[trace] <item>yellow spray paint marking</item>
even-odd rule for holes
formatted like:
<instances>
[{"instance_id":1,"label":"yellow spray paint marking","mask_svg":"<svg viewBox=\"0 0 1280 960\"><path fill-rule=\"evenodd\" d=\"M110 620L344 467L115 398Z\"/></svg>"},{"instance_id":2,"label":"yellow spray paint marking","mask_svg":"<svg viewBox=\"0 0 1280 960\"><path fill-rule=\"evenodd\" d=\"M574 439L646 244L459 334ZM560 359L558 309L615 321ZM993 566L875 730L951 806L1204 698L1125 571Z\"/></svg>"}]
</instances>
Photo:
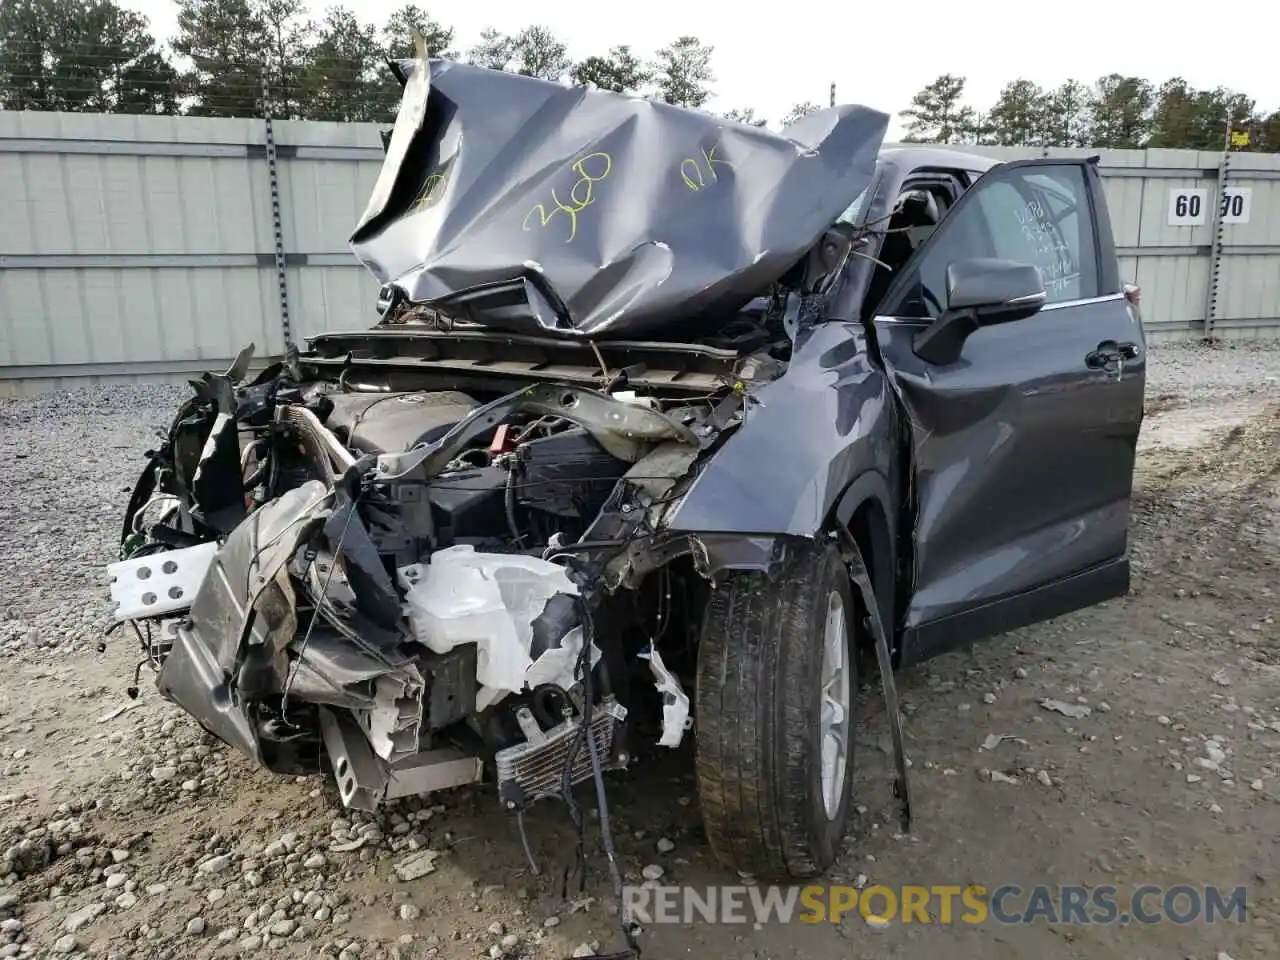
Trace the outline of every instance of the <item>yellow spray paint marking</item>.
<instances>
[{"instance_id":1,"label":"yellow spray paint marking","mask_svg":"<svg viewBox=\"0 0 1280 960\"><path fill-rule=\"evenodd\" d=\"M421 191L410 208L415 211L428 209L438 203L442 196L448 176L448 172L436 172L428 176Z\"/></svg>"},{"instance_id":2,"label":"yellow spray paint marking","mask_svg":"<svg viewBox=\"0 0 1280 960\"><path fill-rule=\"evenodd\" d=\"M685 186L692 192L698 192L708 186L719 182L717 165L731 170L734 166L728 161L718 155L721 145L717 143L709 149L701 148L699 158L688 157L681 160L678 170Z\"/></svg>"},{"instance_id":3,"label":"yellow spray paint marking","mask_svg":"<svg viewBox=\"0 0 1280 960\"><path fill-rule=\"evenodd\" d=\"M578 214L595 201L595 184L606 179L612 170L612 158L608 153L594 152L577 159L569 168L579 176L569 189L566 199L562 200L556 190L552 188L550 210L546 203L535 204L526 214L522 222L522 230L529 231L534 224L530 222L536 213L537 217L536 225L543 229L559 214L563 213L568 220L569 228L566 244L577 238Z\"/></svg>"}]
</instances>

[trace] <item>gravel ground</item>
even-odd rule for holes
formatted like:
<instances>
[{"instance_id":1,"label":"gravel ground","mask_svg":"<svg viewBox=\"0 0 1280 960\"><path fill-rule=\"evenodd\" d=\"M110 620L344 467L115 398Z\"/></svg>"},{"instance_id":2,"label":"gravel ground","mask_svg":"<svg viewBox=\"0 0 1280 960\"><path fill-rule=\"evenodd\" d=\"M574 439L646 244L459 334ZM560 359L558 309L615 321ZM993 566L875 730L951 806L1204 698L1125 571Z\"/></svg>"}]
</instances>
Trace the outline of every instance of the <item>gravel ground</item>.
<instances>
[{"instance_id":1,"label":"gravel ground","mask_svg":"<svg viewBox=\"0 0 1280 960\"><path fill-rule=\"evenodd\" d=\"M1280 348L1159 344L1150 349L1149 397L1132 526L1135 585L1130 596L933 661L899 679L915 776L916 832L905 838L892 829L886 726L870 702L859 738L859 819L835 876L860 883L1244 884L1249 887L1249 924L1111 927L890 925L882 930L856 920L810 927L654 926L641 938L650 958L703 954L747 960L868 957L1178 957L1239 960L1279 956L1280 636L1276 626L1280 441ZM140 700L124 696L137 655L132 644L112 638L100 653L106 619L103 565L113 558L121 512L151 438L165 427L186 388L134 386L0 401L0 730L0 957L79 955L140 958L257 956L372 958L562 957L618 947L603 860L593 856L582 896L560 884L571 840L559 807L534 808L528 827L544 873L531 874L512 823L483 790L452 792L366 817L345 812L324 780L279 778L254 770L159 698L145 673ZM612 808L624 871L636 881L662 867L665 882L723 884L698 826L689 755L683 751L619 775ZM1090 705L1090 715L1072 720L1040 706L1045 698Z\"/></svg>"},{"instance_id":2,"label":"gravel ground","mask_svg":"<svg viewBox=\"0 0 1280 960\"><path fill-rule=\"evenodd\" d=\"M1183 402L1199 404L1222 398L1238 398L1243 395L1271 391L1273 395L1280 393L1280 340L1236 343L1225 341L1213 346L1175 342L1150 344L1147 389L1148 398L1175 397Z\"/></svg>"}]
</instances>

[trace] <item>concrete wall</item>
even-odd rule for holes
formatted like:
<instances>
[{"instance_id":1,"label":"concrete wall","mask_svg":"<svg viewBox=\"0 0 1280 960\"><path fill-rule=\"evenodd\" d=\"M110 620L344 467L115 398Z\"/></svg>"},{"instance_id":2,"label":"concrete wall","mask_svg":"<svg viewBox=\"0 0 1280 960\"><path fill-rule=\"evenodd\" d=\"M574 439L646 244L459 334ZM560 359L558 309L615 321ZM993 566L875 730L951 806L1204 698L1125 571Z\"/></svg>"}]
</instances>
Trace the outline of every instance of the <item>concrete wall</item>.
<instances>
[{"instance_id":1,"label":"concrete wall","mask_svg":"<svg viewBox=\"0 0 1280 960\"><path fill-rule=\"evenodd\" d=\"M298 342L323 330L372 324L376 284L350 254L346 241L382 164L378 125L305 122L218 119L0 112L0 392L117 379L184 379L187 374L225 365L243 343L254 341L260 355L279 354L287 336ZM1152 150L1100 152L1123 274L1141 284L1150 338L1211 336L1280 337L1280 155L1231 154L1226 186L1250 190L1249 223L1216 223L1222 153ZM1169 225L1170 192L1202 190L1200 225ZM964 147L1005 159L1088 152Z\"/></svg>"}]
</instances>

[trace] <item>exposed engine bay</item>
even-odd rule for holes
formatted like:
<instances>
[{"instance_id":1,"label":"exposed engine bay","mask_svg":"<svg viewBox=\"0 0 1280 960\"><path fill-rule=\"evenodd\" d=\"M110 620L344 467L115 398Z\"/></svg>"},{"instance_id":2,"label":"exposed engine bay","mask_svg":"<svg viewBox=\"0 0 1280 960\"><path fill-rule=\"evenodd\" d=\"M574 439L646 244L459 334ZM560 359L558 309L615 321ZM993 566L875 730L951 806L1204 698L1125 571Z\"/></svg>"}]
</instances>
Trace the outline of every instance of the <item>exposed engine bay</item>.
<instances>
[{"instance_id":1,"label":"exposed engine bay","mask_svg":"<svg viewBox=\"0 0 1280 960\"><path fill-rule=\"evenodd\" d=\"M778 376L791 343L772 320L743 321L752 333L731 345L691 347L685 383L642 364L598 367L595 388L575 384L568 364L565 381L529 381L499 394L480 370L448 371L380 367L376 350L346 350L337 369L322 347L291 356L246 383L251 346L225 375L204 374L151 458L127 509L120 561L110 567L116 620L136 631L160 690L212 733L274 772L306 774L331 766L344 804L369 811L392 798L494 778L501 803L513 811L630 760L629 739L676 748L690 723L686 683L706 574L696 537L664 530L664 521L711 452L744 417L751 383ZM651 344L603 344L616 364ZM423 335L466 339L464 330Z\"/></svg>"}]
</instances>

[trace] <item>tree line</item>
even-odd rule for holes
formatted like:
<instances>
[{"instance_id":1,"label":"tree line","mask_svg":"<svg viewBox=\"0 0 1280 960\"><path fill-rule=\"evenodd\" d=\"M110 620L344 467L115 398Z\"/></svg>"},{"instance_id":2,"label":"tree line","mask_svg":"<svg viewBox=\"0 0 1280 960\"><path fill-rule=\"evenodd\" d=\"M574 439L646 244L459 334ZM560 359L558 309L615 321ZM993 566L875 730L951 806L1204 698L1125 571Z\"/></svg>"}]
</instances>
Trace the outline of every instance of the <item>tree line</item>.
<instances>
[{"instance_id":1,"label":"tree line","mask_svg":"<svg viewBox=\"0 0 1280 960\"><path fill-rule=\"evenodd\" d=\"M318 20L311 15L305 0L179 0L176 35L161 43L144 16L111 0L3 0L0 4L0 109L15 110L249 116L340 121L388 121L394 118L401 92L386 69L386 60L412 54L411 29L421 30L431 54L545 79L570 78L620 92L646 94L674 104L702 108L713 94L712 47L691 36L681 36L646 59L624 43L575 62L554 32L535 23L513 34L486 28L473 46L456 49L454 30L411 2L399 8L381 25L372 24L345 5L330 6ZM764 124L750 110L733 111L734 118Z\"/></svg>"},{"instance_id":2,"label":"tree line","mask_svg":"<svg viewBox=\"0 0 1280 960\"><path fill-rule=\"evenodd\" d=\"M1114 73L1088 85L1072 79L1048 90L1024 78L1007 83L993 104L983 112L965 104L965 77L943 74L913 96L910 106L899 115L905 120L907 141L990 145L1122 148L1181 148L1221 151L1228 142L1228 130L1234 135L1231 148L1280 153L1280 110L1264 112L1250 96L1223 88L1195 89L1179 76L1157 86L1144 78Z\"/></svg>"},{"instance_id":3,"label":"tree line","mask_svg":"<svg viewBox=\"0 0 1280 960\"><path fill-rule=\"evenodd\" d=\"M394 118L401 93L386 71L386 59L411 55L411 29L420 29L432 54L535 77L591 82L604 89L649 96L674 104L705 109L714 92L713 47L692 36L680 36L648 57L623 43L576 61L553 31L536 23L511 34L487 28L473 45L459 49L454 30L411 2L398 8L379 26L339 3L313 18L305 0L178 0L177 33L163 40L154 36L146 17L112 0L0 0L0 109L238 117L270 115L275 118L388 122ZM1224 89L1196 90L1177 77L1157 87L1142 78L1112 74L1088 85L1072 80L1049 90L1022 78L1007 84L991 108L980 112L965 102L965 78L946 73L918 92L902 115L910 141L1028 146L1168 147L1222 150L1228 124L1249 139L1244 149L1280 151L1280 110L1264 114L1248 96ZM767 120L746 106L726 111L725 117L762 126ZM808 101L796 104L778 123L782 127L819 107Z\"/></svg>"}]
</instances>

